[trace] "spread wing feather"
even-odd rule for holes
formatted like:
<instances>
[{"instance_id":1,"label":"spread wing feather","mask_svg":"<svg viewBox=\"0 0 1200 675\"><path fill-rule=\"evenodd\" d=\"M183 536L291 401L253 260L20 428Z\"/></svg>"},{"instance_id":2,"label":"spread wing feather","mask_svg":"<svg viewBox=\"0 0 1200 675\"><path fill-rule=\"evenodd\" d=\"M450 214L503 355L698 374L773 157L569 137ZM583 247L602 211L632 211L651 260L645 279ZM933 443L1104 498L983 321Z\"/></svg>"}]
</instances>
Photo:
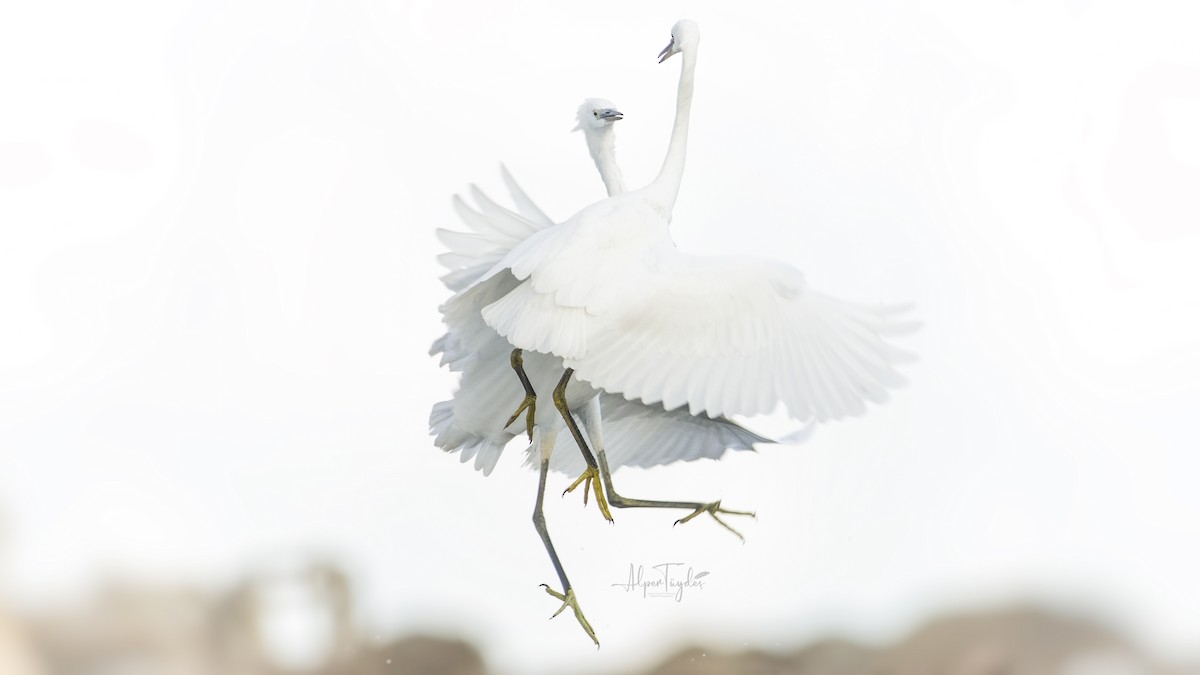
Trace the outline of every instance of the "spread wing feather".
<instances>
[{"instance_id":1,"label":"spread wing feather","mask_svg":"<svg viewBox=\"0 0 1200 675\"><path fill-rule=\"evenodd\" d=\"M601 389L671 410L686 405L689 412L713 417L770 413L781 403L794 418L824 421L863 413L866 401L883 402L889 389L904 382L894 366L909 357L883 338L910 326L900 316L902 309L849 303L810 290L799 272L785 264L751 258L698 256L681 253L671 245L645 248L645 255L607 272L619 281L605 285L604 292L591 295L587 284L576 284L565 294L554 278L560 274L558 263L547 261L528 239L524 255L505 258L522 262L511 269L515 279L524 279L511 296L483 308L485 321L517 347L561 355L578 377ZM614 287L625 297L624 305L613 301ZM562 330L562 322L573 323L570 331Z\"/></svg>"},{"instance_id":2,"label":"spread wing feather","mask_svg":"<svg viewBox=\"0 0 1200 675\"><path fill-rule=\"evenodd\" d=\"M442 278L443 283L453 291L463 290L481 278L516 246L536 233L553 225L552 221L535 205L502 165L501 171L505 184L517 207L517 213L498 205L475 185L470 186L470 192L477 209L471 207L458 195L453 196L452 205L460 220L468 231L464 232L438 228L435 234L448 250L438 256L439 263L449 271Z\"/></svg>"},{"instance_id":3,"label":"spread wing feather","mask_svg":"<svg viewBox=\"0 0 1200 675\"><path fill-rule=\"evenodd\" d=\"M736 258L705 258L676 252L660 273L643 275L641 295L632 311L609 313L594 320L587 334L583 356L565 359L580 378L602 389L673 409L686 405L690 413L714 416L768 414L781 402L793 417L823 421L863 413L866 401L883 402L889 388L904 382L894 366L909 356L882 338L906 327L893 309L848 303L807 289L799 273L783 264Z\"/></svg>"},{"instance_id":4,"label":"spread wing feather","mask_svg":"<svg viewBox=\"0 0 1200 675\"><path fill-rule=\"evenodd\" d=\"M610 466L614 469L620 466L652 467L680 461L691 461L699 459L718 459L728 451L754 450L754 444L775 442L726 419L688 415L685 410L665 411L657 406L647 406L612 394L602 393L600 397L606 453ZM586 466L567 430L562 430L556 442L556 450L551 459L551 468L571 476L580 474Z\"/></svg>"}]
</instances>

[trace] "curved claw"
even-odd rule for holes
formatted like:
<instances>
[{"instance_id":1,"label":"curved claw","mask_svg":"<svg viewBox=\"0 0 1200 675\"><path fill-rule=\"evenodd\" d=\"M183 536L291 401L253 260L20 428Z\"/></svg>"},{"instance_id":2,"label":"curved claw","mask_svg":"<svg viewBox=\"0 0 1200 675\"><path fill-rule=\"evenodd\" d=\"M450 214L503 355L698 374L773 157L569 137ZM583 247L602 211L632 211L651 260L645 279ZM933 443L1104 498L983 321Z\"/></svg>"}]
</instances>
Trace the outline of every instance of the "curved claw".
<instances>
[{"instance_id":1,"label":"curved claw","mask_svg":"<svg viewBox=\"0 0 1200 675\"><path fill-rule=\"evenodd\" d=\"M606 520L614 523L600 480L599 472L593 468L589 467L568 487L564 490L563 495L572 492L580 485L584 485L584 504L587 504L589 491L594 492L599 509Z\"/></svg>"},{"instance_id":2,"label":"curved claw","mask_svg":"<svg viewBox=\"0 0 1200 675\"><path fill-rule=\"evenodd\" d=\"M515 422L522 412L526 412L526 428L528 437L531 443L533 439L533 432L536 408L536 395L528 393L523 401L512 415L508 419L504 425L505 429Z\"/></svg>"},{"instance_id":3,"label":"curved claw","mask_svg":"<svg viewBox=\"0 0 1200 675\"><path fill-rule=\"evenodd\" d=\"M600 644L591 625L587 620L578 604L573 589L568 588L565 594L556 591L552 589L546 584L541 584L541 587L550 595L564 602L555 613L551 616L551 619L555 618L568 607L571 607L577 620L599 649Z\"/></svg>"},{"instance_id":4,"label":"curved claw","mask_svg":"<svg viewBox=\"0 0 1200 675\"><path fill-rule=\"evenodd\" d=\"M702 513L708 513L717 522L736 536L744 543L746 539L740 533L720 518L717 514L740 515L756 517L754 512L735 511L721 508L721 500L711 503L702 505L689 515L675 521L674 525L683 524L688 522Z\"/></svg>"}]
</instances>

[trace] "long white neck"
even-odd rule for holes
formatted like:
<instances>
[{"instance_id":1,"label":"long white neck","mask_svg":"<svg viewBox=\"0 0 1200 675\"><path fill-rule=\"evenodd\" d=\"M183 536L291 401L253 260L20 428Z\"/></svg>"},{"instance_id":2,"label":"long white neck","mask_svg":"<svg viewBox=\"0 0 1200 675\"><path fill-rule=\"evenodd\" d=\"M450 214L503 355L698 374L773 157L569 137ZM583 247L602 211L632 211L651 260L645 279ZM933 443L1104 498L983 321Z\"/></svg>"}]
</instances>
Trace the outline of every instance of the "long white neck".
<instances>
[{"instance_id":1,"label":"long white neck","mask_svg":"<svg viewBox=\"0 0 1200 675\"><path fill-rule=\"evenodd\" d=\"M615 135L612 124L608 123L602 130L595 132L589 131L584 133L589 150L604 183L608 195L612 196L626 191L623 175L617 163L615 156Z\"/></svg>"},{"instance_id":2,"label":"long white neck","mask_svg":"<svg viewBox=\"0 0 1200 675\"><path fill-rule=\"evenodd\" d=\"M694 75L696 59L695 46L682 52L682 67L678 86L676 115L665 159L658 175L647 188L668 210L672 210L679 192L685 163L691 107L694 89Z\"/></svg>"}]
</instances>

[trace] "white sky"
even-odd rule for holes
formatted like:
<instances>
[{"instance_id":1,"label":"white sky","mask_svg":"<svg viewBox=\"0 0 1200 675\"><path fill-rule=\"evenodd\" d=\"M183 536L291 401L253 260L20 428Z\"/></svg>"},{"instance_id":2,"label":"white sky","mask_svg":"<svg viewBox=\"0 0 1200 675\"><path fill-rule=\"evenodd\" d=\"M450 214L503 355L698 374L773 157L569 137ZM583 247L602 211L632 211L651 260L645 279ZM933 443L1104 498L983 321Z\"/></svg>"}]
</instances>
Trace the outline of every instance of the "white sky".
<instances>
[{"instance_id":1,"label":"white sky","mask_svg":"<svg viewBox=\"0 0 1200 675\"><path fill-rule=\"evenodd\" d=\"M789 645L834 629L884 639L945 608L1031 599L1083 609L1119 623L1168 656L1200 651L1199 436L1192 421L1200 405L1200 124L1200 6L1189 2L963 2L669 3L602 2L574 7L528 3L279 2L20 5L0 11L0 313L0 589L19 604L68 596L106 575L219 584L259 561L313 551L333 556L354 571L366 618L383 631L432 628L480 639L491 662L510 673L617 668L655 656L684 634L730 645ZM679 17L696 19L703 33L688 166L672 232L688 251L766 254L796 264L821 291L860 301L916 301L924 329L903 344L921 354L908 387L864 418L822 427L808 443L712 463L616 474L627 495L715 499L759 511L743 545L708 521L672 528L670 514L618 512L611 528L573 497L548 499L550 528L603 648L596 653L570 617L545 621L557 605L536 587L555 578L529 520L536 480L514 447L487 480L434 449L426 433L428 408L453 388L425 350L439 332L435 227L456 225L448 197L474 181L498 198L501 160L552 216L562 218L604 194L571 119L584 96L606 96L621 106L618 155L633 186L652 178L666 147L680 62L654 63ZM686 563L710 572L707 586L679 603L631 597L617 587L632 564Z\"/></svg>"}]
</instances>

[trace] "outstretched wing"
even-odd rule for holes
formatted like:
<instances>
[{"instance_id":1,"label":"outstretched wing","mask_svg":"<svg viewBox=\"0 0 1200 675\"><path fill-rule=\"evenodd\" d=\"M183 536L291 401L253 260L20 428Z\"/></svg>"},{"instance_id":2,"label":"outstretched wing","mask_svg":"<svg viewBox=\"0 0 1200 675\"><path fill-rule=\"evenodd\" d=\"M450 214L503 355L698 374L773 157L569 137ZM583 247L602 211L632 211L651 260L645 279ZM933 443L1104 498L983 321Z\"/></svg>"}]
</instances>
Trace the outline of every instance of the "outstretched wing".
<instances>
[{"instance_id":1,"label":"outstretched wing","mask_svg":"<svg viewBox=\"0 0 1200 675\"><path fill-rule=\"evenodd\" d=\"M506 444L524 428L519 422L504 429L503 422L525 394L509 364L510 344L486 326L478 313L478 304L457 305L456 312L443 315L451 329L432 346L431 354L440 355L443 364L461 373L460 387L453 399L436 404L430 416L430 430L436 445L449 452L458 452L463 463L475 459L475 468L489 475ZM685 409L666 410L660 405L648 405L603 392L599 399L606 450L612 469L627 465L646 467L705 458L718 458L727 450L749 450L756 443L774 443L727 419L689 415ZM570 433L561 426L550 467L565 473L581 473L585 465ZM547 371L556 378L564 366L560 358L531 351L525 355L525 369L535 381L544 381ZM488 289L492 295L482 295L479 304L504 293L519 283L509 275L497 276L475 289ZM540 400L538 405L550 405L550 400Z\"/></svg>"},{"instance_id":2,"label":"outstretched wing","mask_svg":"<svg viewBox=\"0 0 1200 675\"><path fill-rule=\"evenodd\" d=\"M452 201L455 211L468 230L464 232L438 228L435 233L449 251L438 256L438 261L450 271L441 279L450 290L460 291L473 283L489 270L517 245L533 234L554 224L536 205L518 185L503 164L500 172L517 210L515 212L499 205L492 200L475 185L469 187L476 208L471 208L460 196L455 195Z\"/></svg>"},{"instance_id":3,"label":"outstretched wing","mask_svg":"<svg viewBox=\"0 0 1200 675\"><path fill-rule=\"evenodd\" d=\"M671 410L685 405L693 415L703 412L711 416L768 414L781 402L794 418L826 420L863 413L866 401L883 402L888 388L904 382L893 366L909 356L885 341L883 336L913 326L897 318L903 308L870 307L838 300L807 289L799 272L784 264L746 258L693 256L677 252L659 257L656 269L640 273L640 294L627 306L591 320L582 355L564 360L577 376L599 388Z\"/></svg>"},{"instance_id":4,"label":"outstretched wing","mask_svg":"<svg viewBox=\"0 0 1200 675\"><path fill-rule=\"evenodd\" d=\"M755 433L728 419L689 415L683 408L667 412L657 405L645 405L636 401L629 401L618 395L603 393L600 397L604 443L609 466L614 470L622 466L653 467L680 461L693 461L699 459L718 459L728 451L751 451L757 443L772 444L776 441ZM564 429L557 440L551 460L551 468L571 476L579 475L587 467L570 434Z\"/></svg>"},{"instance_id":5,"label":"outstretched wing","mask_svg":"<svg viewBox=\"0 0 1200 675\"><path fill-rule=\"evenodd\" d=\"M501 168L502 178L520 215L538 229L544 229L553 225L554 221L547 216L526 194L511 175L507 169L502 163Z\"/></svg>"}]
</instances>

